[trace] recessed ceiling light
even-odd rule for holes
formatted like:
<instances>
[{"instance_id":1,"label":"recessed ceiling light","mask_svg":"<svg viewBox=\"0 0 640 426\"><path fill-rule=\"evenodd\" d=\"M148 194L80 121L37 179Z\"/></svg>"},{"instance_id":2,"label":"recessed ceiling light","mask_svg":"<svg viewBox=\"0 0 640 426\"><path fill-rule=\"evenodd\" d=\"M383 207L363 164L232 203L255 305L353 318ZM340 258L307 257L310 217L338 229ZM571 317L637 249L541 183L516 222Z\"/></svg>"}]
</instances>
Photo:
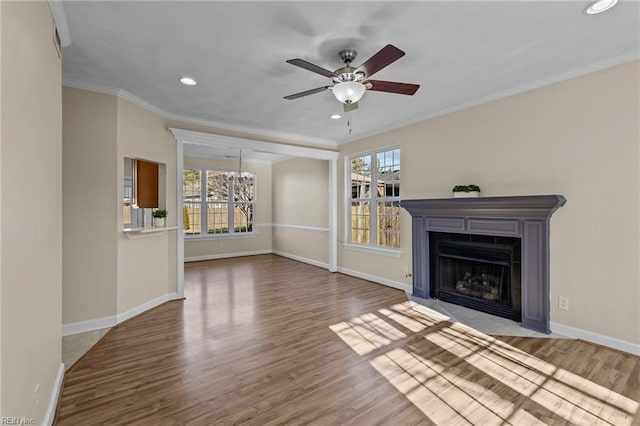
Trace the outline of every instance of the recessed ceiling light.
<instances>
[{"instance_id":1,"label":"recessed ceiling light","mask_svg":"<svg viewBox=\"0 0 640 426\"><path fill-rule=\"evenodd\" d=\"M185 85L192 86L197 84L197 83L194 79L190 77L185 76L180 78L180 82Z\"/></svg>"},{"instance_id":2,"label":"recessed ceiling light","mask_svg":"<svg viewBox=\"0 0 640 426\"><path fill-rule=\"evenodd\" d=\"M330 117L331 119L336 120L341 118L341 115L339 114L332 114Z\"/></svg>"},{"instance_id":3,"label":"recessed ceiling light","mask_svg":"<svg viewBox=\"0 0 640 426\"><path fill-rule=\"evenodd\" d=\"M590 15L597 14L601 13L610 9L615 6L618 2L618 0L600 0L593 3L587 8L585 12Z\"/></svg>"}]
</instances>

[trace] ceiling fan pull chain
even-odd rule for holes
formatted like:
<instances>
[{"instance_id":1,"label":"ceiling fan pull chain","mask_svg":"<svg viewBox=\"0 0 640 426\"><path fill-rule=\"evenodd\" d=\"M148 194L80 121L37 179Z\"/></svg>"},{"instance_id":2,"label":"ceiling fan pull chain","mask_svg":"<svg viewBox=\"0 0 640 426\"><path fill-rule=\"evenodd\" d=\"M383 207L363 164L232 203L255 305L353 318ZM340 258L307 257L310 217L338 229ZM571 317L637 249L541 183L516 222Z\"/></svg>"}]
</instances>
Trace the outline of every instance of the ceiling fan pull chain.
<instances>
[{"instance_id":1,"label":"ceiling fan pull chain","mask_svg":"<svg viewBox=\"0 0 640 426\"><path fill-rule=\"evenodd\" d=\"M352 134L351 119L351 111L348 111L347 114L347 124L349 132L349 134Z\"/></svg>"}]
</instances>

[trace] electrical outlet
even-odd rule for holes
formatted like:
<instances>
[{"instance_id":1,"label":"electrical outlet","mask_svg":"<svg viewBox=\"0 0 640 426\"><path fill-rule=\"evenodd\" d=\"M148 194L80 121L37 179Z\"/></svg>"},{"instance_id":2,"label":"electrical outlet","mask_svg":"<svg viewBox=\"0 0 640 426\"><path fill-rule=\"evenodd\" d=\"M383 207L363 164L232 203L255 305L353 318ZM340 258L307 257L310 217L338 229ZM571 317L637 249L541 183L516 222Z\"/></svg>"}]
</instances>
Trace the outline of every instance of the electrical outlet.
<instances>
[{"instance_id":1,"label":"electrical outlet","mask_svg":"<svg viewBox=\"0 0 640 426\"><path fill-rule=\"evenodd\" d=\"M558 300L558 305L559 309L565 310L569 310L569 299L566 297L559 297Z\"/></svg>"},{"instance_id":2,"label":"electrical outlet","mask_svg":"<svg viewBox=\"0 0 640 426\"><path fill-rule=\"evenodd\" d=\"M404 269L404 274L403 272L404 278L411 278L412 276L412 274L409 268L410 267L405 266Z\"/></svg>"}]
</instances>

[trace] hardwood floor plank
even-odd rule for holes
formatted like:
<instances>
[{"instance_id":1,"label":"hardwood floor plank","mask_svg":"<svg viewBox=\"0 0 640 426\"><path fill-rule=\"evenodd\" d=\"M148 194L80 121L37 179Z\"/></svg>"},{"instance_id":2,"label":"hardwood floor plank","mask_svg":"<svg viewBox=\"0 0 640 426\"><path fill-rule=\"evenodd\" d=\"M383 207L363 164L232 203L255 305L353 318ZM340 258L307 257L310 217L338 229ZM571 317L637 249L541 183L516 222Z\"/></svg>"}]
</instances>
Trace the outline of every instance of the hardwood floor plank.
<instances>
[{"instance_id":1,"label":"hardwood floor plank","mask_svg":"<svg viewBox=\"0 0 640 426\"><path fill-rule=\"evenodd\" d=\"M640 424L640 358L583 341L488 336L460 324L449 323L423 309L415 310L403 292L273 255L239 258L185 264L185 300L166 303L114 328L66 374L56 425L114 424L141 425L348 425L515 424Z\"/></svg>"}]
</instances>

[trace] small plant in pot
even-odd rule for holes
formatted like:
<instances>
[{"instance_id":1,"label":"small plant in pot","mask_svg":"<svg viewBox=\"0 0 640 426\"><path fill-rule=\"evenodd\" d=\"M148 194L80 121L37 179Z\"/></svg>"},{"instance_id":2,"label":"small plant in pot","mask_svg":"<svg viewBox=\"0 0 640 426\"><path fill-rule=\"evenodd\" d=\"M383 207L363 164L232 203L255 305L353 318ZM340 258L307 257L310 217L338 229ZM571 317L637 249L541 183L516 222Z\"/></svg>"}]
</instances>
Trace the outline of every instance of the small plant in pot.
<instances>
[{"instance_id":1,"label":"small plant in pot","mask_svg":"<svg viewBox=\"0 0 640 426\"><path fill-rule=\"evenodd\" d=\"M478 197L480 192L480 187L473 184L467 185L458 185L454 186L453 191L453 197Z\"/></svg>"},{"instance_id":2,"label":"small plant in pot","mask_svg":"<svg viewBox=\"0 0 640 426\"><path fill-rule=\"evenodd\" d=\"M153 218L153 223L154 227L158 228L165 227L165 223L167 215L168 214L166 209L155 209L157 210L153 210L152 214Z\"/></svg>"}]
</instances>

